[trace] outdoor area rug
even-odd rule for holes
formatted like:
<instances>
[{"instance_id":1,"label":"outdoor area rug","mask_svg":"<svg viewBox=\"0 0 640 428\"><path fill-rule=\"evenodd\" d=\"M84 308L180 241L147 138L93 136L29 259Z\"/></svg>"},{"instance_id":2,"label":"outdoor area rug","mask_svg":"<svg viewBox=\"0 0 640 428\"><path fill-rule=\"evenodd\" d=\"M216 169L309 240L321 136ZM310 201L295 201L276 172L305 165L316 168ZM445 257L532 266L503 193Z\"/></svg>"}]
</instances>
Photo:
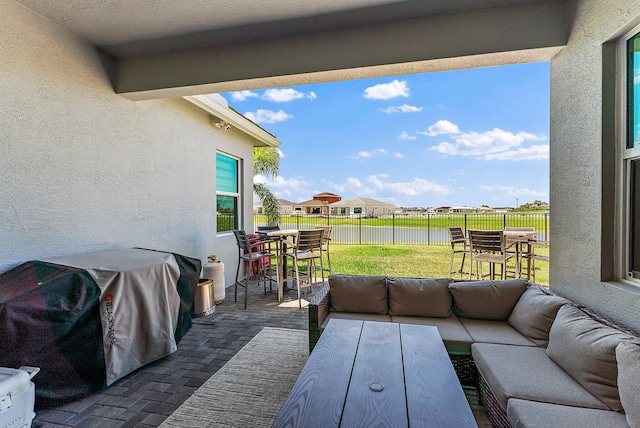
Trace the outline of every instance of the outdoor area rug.
<instances>
[{"instance_id":1,"label":"outdoor area rug","mask_svg":"<svg viewBox=\"0 0 640 428\"><path fill-rule=\"evenodd\" d=\"M294 384L308 357L308 332L304 330L265 327L217 372L209 379L171 415L159 427L177 427L181 428L196 427L270 427Z\"/></svg>"}]
</instances>

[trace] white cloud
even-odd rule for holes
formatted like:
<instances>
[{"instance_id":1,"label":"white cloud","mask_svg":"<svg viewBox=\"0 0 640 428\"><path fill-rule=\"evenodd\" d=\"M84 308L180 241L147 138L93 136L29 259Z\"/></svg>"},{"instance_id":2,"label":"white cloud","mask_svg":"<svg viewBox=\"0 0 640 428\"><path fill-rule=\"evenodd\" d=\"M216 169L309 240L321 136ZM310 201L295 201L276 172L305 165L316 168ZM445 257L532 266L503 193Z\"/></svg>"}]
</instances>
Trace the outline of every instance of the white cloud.
<instances>
[{"instance_id":1,"label":"white cloud","mask_svg":"<svg viewBox=\"0 0 640 428\"><path fill-rule=\"evenodd\" d=\"M280 159L284 158L286 157L283 151L278 148L275 150L278 152Z\"/></svg>"},{"instance_id":2,"label":"white cloud","mask_svg":"<svg viewBox=\"0 0 640 428\"><path fill-rule=\"evenodd\" d=\"M240 102L246 100L247 98L258 97L260 97L258 93L247 90L243 90L243 91L232 92L231 95L232 100Z\"/></svg>"},{"instance_id":3,"label":"white cloud","mask_svg":"<svg viewBox=\"0 0 640 428\"><path fill-rule=\"evenodd\" d=\"M417 196L427 193L439 195L449 195L450 189L444 186L416 177L411 182L388 182L381 180L385 176L377 175L372 175L367 178L367 182L374 186L369 189L369 193L381 197L388 197L396 195L407 196Z\"/></svg>"},{"instance_id":4,"label":"white cloud","mask_svg":"<svg viewBox=\"0 0 640 428\"><path fill-rule=\"evenodd\" d=\"M380 110L388 114L393 113L402 113L419 112L423 110L423 107L419 107L413 106L406 104L404 104L400 106L391 106L385 109Z\"/></svg>"},{"instance_id":5,"label":"white cloud","mask_svg":"<svg viewBox=\"0 0 640 428\"><path fill-rule=\"evenodd\" d=\"M401 153L395 153L394 156L396 158L401 158L399 159L406 157Z\"/></svg>"},{"instance_id":6,"label":"white cloud","mask_svg":"<svg viewBox=\"0 0 640 428\"><path fill-rule=\"evenodd\" d=\"M282 110L276 112L269 110L263 109L259 109L254 112L246 112L244 115L249 119L258 124L263 123L273 123L282 122L287 120L293 118L293 116L287 113Z\"/></svg>"},{"instance_id":7,"label":"white cloud","mask_svg":"<svg viewBox=\"0 0 640 428\"><path fill-rule=\"evenodd\" d=\"M314 92L304 93L291 88L287 88L285 89L269 89L265 91L261 98L270 101L280 103L293 101L293 100L306 98L307 99L313 99L318 98Z\"/></svg>"},{"instance_id":8,"label":"white cloud","mask_svg":"<svg viewBox=\"0 0 640 428\"><path fill-rule=\"evenodd\" d=\"M532 197L537 198L544 197L548 196L547 192L541 191L532 190L527 188L518 188L511 186L490 186L486 185L484 186L480 186L480 190L498 193L501 199L508 198L521 198Z\"/></svg>"},{"instance_id":9,"label":"white cloud","mask_svg":"<svg viewBox=\"0 0 640 428\"><path fill-rule=\"evenodd\" d=\"M268 185L276 197L288 199L294 195L298 195L306 193L311 193L309 189L312 187L313 183L308 181L301 177L295 178L287 178L280 176L274 178L266 177L262 175L254 175L254 183L262 183Z\"/></svg>"},{"instance_id":10,"label":"white cloud","mask_svg":"<svg viewBox=\"0 0 640 428\"><path fill-rule=\"evenodd\" d=\"M370 158L378 154L388 154L389 152L388 150L381 148L380 149L376 149L369 151L361 151L355 154L350 156L351 159L355 159Z\"/></svg>"},{"instance_id":11,"label":"white cloud","mask_svg":"<svg viewBox=\"0 0 640 428\"><path fill-rule=\"evenodd\" d=\"M428 149L444 154L454 156L474 156L484 160L520 160L543 159L548 158L548 146L532 146L528 148L519 147L525 142L538 141L544 141L546 137L524 132L520 132L516 134L496 128L490 131L464 133L453 136L453 142L443 142ZM547 155L544 155L545 149L542 147L547 147L546 151Z\"/></svg>"},{"instance_id":12,"label":"white cloud","mask_svg":"<svg viewBox=\"0 0 640 428\"><path fill-rule=\"evenodd\" d=\"M533 145L527 148L521 148L514 150L492 154L485 155L484 160L510 160L514 161L533 160L545 160L549 159L549 145Z\"/></svg>"},{"instance_id":13,"label":"white cloud","mask_svg":"<svg viewBox=\"0 0 640 428\"><path fill-rule=\"evenodd\" d=\"M404 97L408 97L410 92L406 81L400 81L396 79L389 83L375 85L364 90L364 97L368 99L385 100L400 96Z\"/></svg>"},{"instance_id":14,"label":"white cloud","mask_svg":"<svg viewBox=\"0 0 640 428\"><path fill-rule=\"evenodd\" d=\"M414 140L417 138L414 136L409 135L406 131L402 131L399 137L399 139L404 140Z\"/></svg>"},{"instance_id":15,"label":"white cloud","mask_svg":"<svg viewBox=\"0 0 640 428\"><path fill-rule=\"evenodd\" d=\"M434 136L446 134L456 134L460 133L459 127L451 122L447 120L438 120L434 125L429 126L428 131L417 131L417 133L421 135Z\"/></svg>"}]
</instances>

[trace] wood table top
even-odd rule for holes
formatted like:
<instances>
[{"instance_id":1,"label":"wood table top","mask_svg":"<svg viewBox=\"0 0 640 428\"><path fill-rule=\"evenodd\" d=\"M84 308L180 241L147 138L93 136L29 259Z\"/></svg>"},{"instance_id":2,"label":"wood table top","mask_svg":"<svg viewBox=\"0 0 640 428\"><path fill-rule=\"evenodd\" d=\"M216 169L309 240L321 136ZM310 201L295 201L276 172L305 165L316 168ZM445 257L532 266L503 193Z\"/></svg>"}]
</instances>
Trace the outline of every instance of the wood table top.
<instances>
[{"instance_id":1,"label":"wood table top","mask_svg":"<svg viewBox=\"0 0 640 428\"><path fill-rule=\"evenodd\" d=\"M296 382L273 425L275 427L367 427L372 426L407 427L477 427L475 420L436 327L430 326L366 321L333 319L329 322Z\"/></svg>"}]
</instances>

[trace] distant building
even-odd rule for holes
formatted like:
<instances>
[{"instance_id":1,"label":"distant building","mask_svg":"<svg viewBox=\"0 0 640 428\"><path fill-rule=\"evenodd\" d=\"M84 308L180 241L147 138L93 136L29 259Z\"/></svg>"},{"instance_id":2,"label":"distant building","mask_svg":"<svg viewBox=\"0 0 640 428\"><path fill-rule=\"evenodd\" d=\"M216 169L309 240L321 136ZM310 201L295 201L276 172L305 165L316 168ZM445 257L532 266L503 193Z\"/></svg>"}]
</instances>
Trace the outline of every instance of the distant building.
<instances>
[{"instance_id":1,"label":"distant building","mask_svg":"<svg viewBox=\"0 0 640 428\"><path fill-rule=\"evenodd\" d=\"M338 195L332 193L326 192L322 192L324 193L320 193L313 196L313 200L317 200L326 202L328 204L341 201L342 197Z\"/></svg>"},{"instance_id":2,"label":"distant building","mask_svg":"<svg viewBox=\"0 0 640 428\"><path fill-rule=\"evenodd\" d=\"M377 217L383 215L392 215L396 210L396 206L384 202L369 198L364 198L356 197L333 203L329 205L331 215L357 215Z\"/></svg>"},{"instance_id":3,"label":"distant building","mask_svg":"<svg viewBox=\"0 0 640 428\"><path fill-rule=\"evenodd\" d=\"M293 209L293 214L297 214L300 213L304 214L327 215L329 212L328 203L321 200L312 199L300 203L294 204Z\"/></svg>"},{"instance_id":4,"label":"distant building","mask_svg":"<svg viewBox=\"0 0 640 428\"><path fill-rule=\"evenodd\" d=\"M450 213L474 213L476 210L473 208L466 206L457 206L453 207L450 207L449 212Z\"/></svg>"},{"instance_id":5,"label":"distant building","mask_svg":"<svg viewBox=\"0 0 640 428\"><path fill-rule=\"evenodd\" d=\"M277 199L278 204L280 209L280 215L291 215L294 210L294 202L289 201L284 199ZM260 215L264 214L262 203L258 201L254 203L253 211L254 215Z\"/></svg>"}]
</instances>

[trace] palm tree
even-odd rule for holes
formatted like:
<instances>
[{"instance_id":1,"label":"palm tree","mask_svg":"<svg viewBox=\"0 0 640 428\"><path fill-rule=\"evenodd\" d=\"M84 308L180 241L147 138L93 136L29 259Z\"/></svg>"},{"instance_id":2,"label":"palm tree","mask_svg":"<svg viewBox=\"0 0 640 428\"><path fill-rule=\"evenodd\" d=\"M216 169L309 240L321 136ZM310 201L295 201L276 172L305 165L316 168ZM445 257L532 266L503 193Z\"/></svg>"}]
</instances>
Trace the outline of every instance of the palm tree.
<instances>
[{"instance_id":1,"label":"palm tree","mask_svg":"<svg viewBox=\"0 0 640 428\"><path fill-rule=\"evenodd\" d=\"M277 148L255 148L253 152L254 156L254 166L253 171L255 176L261 174L273 178L279 175L279 166L280 156ZM279 224L281 217L279 205L275 196L265 184L261 183L253 183L253 190L262 204L267 226L274 226Z\"/></svg>"}]
</instances>

